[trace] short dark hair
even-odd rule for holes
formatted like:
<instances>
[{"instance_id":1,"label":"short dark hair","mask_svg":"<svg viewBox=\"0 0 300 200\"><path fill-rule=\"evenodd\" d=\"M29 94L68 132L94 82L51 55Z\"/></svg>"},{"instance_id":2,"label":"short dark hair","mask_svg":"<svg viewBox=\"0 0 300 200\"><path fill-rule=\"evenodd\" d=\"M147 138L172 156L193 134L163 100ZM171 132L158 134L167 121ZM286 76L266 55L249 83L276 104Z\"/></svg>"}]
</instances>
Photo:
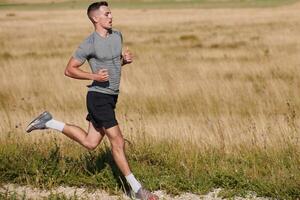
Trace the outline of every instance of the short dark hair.
<instances>
[{"instance_id":1,"label":"short dark hair","mask_svg":"<svg viewBox=\"0 0 300 200\"><path fill-rule=\"evenodd\" d=\"M94 22L91 16L91 13L96 10L97 10L102 6L108 6L108 3L105 1L101 1L99 2L95 2L90 5L89 6L87 10L87 14L89 18L92 22Z\"/></svg>"}]
</instances>

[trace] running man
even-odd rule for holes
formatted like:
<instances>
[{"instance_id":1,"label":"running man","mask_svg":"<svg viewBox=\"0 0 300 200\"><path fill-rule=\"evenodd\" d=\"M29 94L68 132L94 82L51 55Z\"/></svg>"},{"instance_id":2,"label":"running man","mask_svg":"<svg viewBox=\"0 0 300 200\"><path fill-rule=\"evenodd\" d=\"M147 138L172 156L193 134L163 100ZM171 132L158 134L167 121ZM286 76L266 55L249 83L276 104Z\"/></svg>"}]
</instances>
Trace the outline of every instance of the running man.
<instances>
[{"instance_id":1,"label":"running man","mask_svg":"<svg viewBox=\"0 0 300 200\"><path fill-rule=\"evenodd\" d=\"M137 198L144 200L158 200L159 198L141 186L140 182L135 178L130 169L124 150L125 142L115 116L115 108L119 92L119 88L121 73L121 67L132 62L133 57L131 52L127 49L122 53L122 35L119 31L112 29L112 14L106 1L92 3L88 8L87 13L88 17L93 24L95 31L82 42L68 62L65 71L65 75L74 79L91 80L93 81L88 90L87 97L87 104L88 114L86 119L89 121L89 127L87 132L77 126L63 123L52 118L51 114L46 111L32 121L25 130L29 133L34 130L45 129L50 128L61 132L68 137L90 150L94 149L98 146L105 135L107 136L111 144L113 158L115 162L131 187ZM88 72L84 71L80 68L86 60L88 61L92 72Z\"/></svg>"}]
</instances>

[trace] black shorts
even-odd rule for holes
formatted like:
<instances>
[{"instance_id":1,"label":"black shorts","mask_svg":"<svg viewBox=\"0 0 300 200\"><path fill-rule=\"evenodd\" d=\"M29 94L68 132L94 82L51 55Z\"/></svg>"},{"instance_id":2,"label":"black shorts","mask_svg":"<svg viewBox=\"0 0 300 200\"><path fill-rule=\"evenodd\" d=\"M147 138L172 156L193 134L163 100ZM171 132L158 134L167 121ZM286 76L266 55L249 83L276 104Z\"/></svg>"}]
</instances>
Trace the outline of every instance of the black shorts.
<instances>
[{"instance_id":1,"label":"black shorts","mask_svg":"<svg viewBox=\"0 0 300 200\"><path fill-rule=\"evenodd\" d=\"M86 118L86 119L92 123L95 128L100 128L105 127L103 128L107 129L119 124L118 123L116 119L115 114L114 108L115 109L118 97L118 95L111 95L98 92L89 91L87 94L87 106L88 114Z\"/></svg>"}]
</instances>

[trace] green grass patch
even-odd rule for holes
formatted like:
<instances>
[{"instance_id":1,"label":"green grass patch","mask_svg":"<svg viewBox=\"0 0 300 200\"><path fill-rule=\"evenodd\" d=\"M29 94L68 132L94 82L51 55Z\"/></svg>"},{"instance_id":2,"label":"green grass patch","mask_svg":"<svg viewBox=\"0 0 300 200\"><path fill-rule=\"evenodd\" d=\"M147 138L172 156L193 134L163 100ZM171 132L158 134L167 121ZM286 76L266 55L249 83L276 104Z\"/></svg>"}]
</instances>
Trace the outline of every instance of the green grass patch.
<instances>
[{"instance_id":1,"label":"green grass patch","mask_svg":"<svg viewBox=\"0 0 300 200\"><path fill-rule=\"evenodd\" d=\"M18 200L22 199L23 200L27 199L26 193L21 194L17 194L17 192L15 191L6 191L4 192L0 192L0 199L3 200ZM72 197L67 197L66 195L62 194L51 194L47 197L43 198L43 200L79 200L80 198L76 195L70 196Z\"/></svg>"},{"instance_id":2,"label":"green grass patch","mask_svg":"<svg viewBox=\"0 0 300 200\"><path fill-rule=\"evenodd\" d=\"M225 153L218 149L211 149L204 152L191 147L178 146L175 141L161 141L154 143L133 143L127 147L128 158L133 171L138 178L151 190L161 189L173 194L179 194L183 192L190 192L204 194L215 188L223 188L222 195L226 197L231 197L237 195L242 196L251 191L255 192L260 196L272 197L278 199L295 199L300 198L300 150L295 146L287 144L284 149L245 149L241 148L234 153ZM100 147L95 151L82 153L77 156L63 155L59 146L55 143L41 146L40 144L27 145L15 143L0 145L0 183L14 183L48 189L62 185L103 189L109 192L113 193L128 189L124 179L113 160L109 147L105 146Z\"/></svg>"},{"instance_id":3,"label":"green grass patch","mask_svg":"<svg viewBox=\"0 0 300 200\"><path fill-rule=\"evenodd\" d=\"M185 1L165 0L152 0L148 1L134 0L126 0L122 1L118 0L114 0L109 2L112 8L140 9L156 9L181 8L227 8L258 7L268 7L284 5L289 4L296 2L296 0L224 0L189 0ZM11 3L8 1L0 1L0 9L29 10L45 10L68 9L86 9L90 3L85 1L69 1L59 2L45 1L42 3L24 3Z\"/></svg>"}]
</instances>

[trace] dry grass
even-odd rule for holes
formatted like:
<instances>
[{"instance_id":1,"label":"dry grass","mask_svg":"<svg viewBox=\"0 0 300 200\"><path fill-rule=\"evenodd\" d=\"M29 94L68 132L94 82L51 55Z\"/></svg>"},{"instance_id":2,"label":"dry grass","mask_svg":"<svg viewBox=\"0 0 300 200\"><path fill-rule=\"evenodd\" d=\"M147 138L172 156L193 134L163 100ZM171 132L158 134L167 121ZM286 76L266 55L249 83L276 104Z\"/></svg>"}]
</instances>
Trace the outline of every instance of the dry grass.
<instances>
[{"instance_id":1,"label":"dry grass","mask_svg":"<svg viewBox=\"0 0 300 200\"><path fill-rule=\"evenodd\" d=\"M299 117L300 101L298 97L300 91L299 46L300 22L299 5L268 9L227 9L139 10L113 10L115 27L123 32L125 43L135 54L134 64L123 68L121 92L118 105L118 118L126 138L134 139L139 134L151 135L158 141L166 138L173 139L181 144L194 143L200 149L206 150L212 147L222 148L226 152L233 152L238 148L257 148L282 147L288 142L299 146ZM68 59L77 46L93 29L83 10L76 11L1 11L0 16L0 55L1 63L0 86L0 97L1 139L10 134L29 142L41 139L37 133L24 137L25 126L35 116L44 110L50 110L57 119L87 127L85 103L86 85L90 82L72 80L64 77L63 72ZM63 136L55 135L58 139L67 145Z\"/></svg>"},{"instance_id":2,"label":"dry grass","mask_svg":"<svg viewBox=\"0 0 300 200\"><path fill-rule=\"evenodd\" d=\"M181 191L189 191L202 193L216 187L226 188L229 195L240 194L248 190L255 191L260 195L273 197L277 199L299 199L299 154L299 138L300 86L299 50L300 18L300 4L278 8L234 9L170 9L166 10L120 9L113 9L115 27L123 32L125 44L135 53L135 60L133 64L124 67L122 75L121 92L117 109L118 118L125 137L134 144L129 146L129 160L135 174L152 189L163 189L175 194ZM103 189L116 190L118 180L106 166L112 160L107 146L103 145L96 151L88 153L82 148L62 135L50 131L36 132L30 135L24 135L27 123L35 116L44 110L52 111L55 118L87 128L85 102L88 81L71 80L63 75L66 63L78 45L93 29L83 10L47 11L10 11L1 10L0 15L0 88L0 182L6 181L43 187L50 187L63 184L79 186L83 184ZM52 145L55 139L59 145ZM90 70L86 64L85 69Z\"/></svg>"}]
</instances>

